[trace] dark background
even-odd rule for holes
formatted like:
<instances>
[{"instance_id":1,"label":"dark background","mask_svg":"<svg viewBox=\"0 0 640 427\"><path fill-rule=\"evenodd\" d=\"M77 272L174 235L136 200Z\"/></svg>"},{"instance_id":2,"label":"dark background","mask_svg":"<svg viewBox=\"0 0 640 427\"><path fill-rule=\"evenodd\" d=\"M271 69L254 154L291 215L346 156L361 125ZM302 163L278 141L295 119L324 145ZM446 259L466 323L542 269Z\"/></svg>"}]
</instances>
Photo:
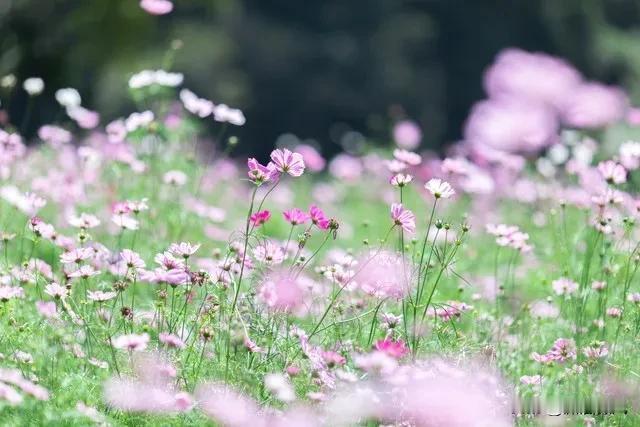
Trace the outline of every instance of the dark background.
<instances>
[{"instance_id":1,"label":"dark background","mask_svg":"<svg viewBox=\"0 0 640 427\"><path fill-rule=\"evenodd\" d=\"M146 14L135 0L0 0L0 74L13 73L20 79L38 75L46 81L46 96L38 97L28 134L44 123L60 118L60 110L52 96L56 88L71 86L81 91L84 106L100 111L103 123L136 110L128 97L126 82L131 74L145 68L161 68L172 40L182 40L183 48L176 52L172 69L185 73L185 86L211 100L241 108L247 116L247 125L233 131L241 137L240 151L266 154L282 133L291 132L302 138L314 138L327 156L340 149L347 133L351 142L362 134L384 143L389 139L389 125L400 117L412 117L424 127L424 147L438 149L460 137L462 125L472 103L483 98L481 73L502 48L513 46L565 56L588 77L624 85L635 99L640 68L640 38L636 37L640 14L640 2L623 0L531 0L477 1L327 0L317 1L253 0L174 0L174 12L160 18ZM20 123L27 96L19 89L8 106L13 123Z\"/></svg>"}]
</instances>

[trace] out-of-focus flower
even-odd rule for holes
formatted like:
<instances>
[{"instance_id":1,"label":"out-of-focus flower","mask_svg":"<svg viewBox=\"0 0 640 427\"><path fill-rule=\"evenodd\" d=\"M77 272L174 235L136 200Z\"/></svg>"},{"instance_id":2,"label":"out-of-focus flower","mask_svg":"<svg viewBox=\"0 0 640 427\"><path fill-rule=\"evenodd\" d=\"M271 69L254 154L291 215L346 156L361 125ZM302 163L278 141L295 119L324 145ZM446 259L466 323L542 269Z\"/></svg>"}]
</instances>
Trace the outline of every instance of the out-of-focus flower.
<instances>
[{"instance_id":1,"label":"out-of-focus flower","mask_svg":"<svg viewBox=\"0 0 640 427\"><path fill-rule=\"evenodd\" d=\"M559 109L563 103L582 82L582 78L579 72L562 59L542 53L533 53L511 48L500 52L492 65L486 72L484 78L484 86L486 91L491 98L514 97L547 104Z\"/></svg>"},{"instance_id":2,"label":"out-of-focus flower","mask_svg":"<svg viewBox=\"0 0 640 427\"><path fill-rule=\"evenodd\" d=\"M613 184L621 184L626 182L627 178L627 172L622 165L611 160L607 160L599 163L598 166L598 170L606 181Z\"/></svg>"},{"instance_id":3,"label":"out-of-focus flower","mask_svg":"<svg viewBox=\"0 0 640 427\"><path fill-rule=\"evenodd\" d=\"M624 92L618 88L607 86L597 83L585 83L573 90L563 103L561 114L563 122L570 126L581 128L599 128L616 122L624 118L628 107L628 99Z\"/></svg>"},{"instance_id":4,"label":"out-of-focus flower","mask_svg":"<svg viewBox=\"0 0 640 427\"><path fill-rule=\"evenodd\" d=\"M155 15L162 15L170 13L173 9L173 3L168 0L140 0L140 7L150 14Z\"/></svg>"},{"instance_id":5,"label":"out-of-focus flower","mask_svg":"<svg viewBox=\"0 0 640 427\"><path fill-rule=\"evenodd\" d=\"M250 218L251 223L256 227L258 227L264 224L271 218L271 214L269 210L264 210L262 211L256 212L251 215Z\"/></svg>"},{"instance_id":6,"label":"out-of-focus flower","mask_svg":"<svg viewBox=\"0 0 640 427\"><path fill-rule=\"evenodd\" d=\"M23 83L23 87L26 92L31 96L36 96L42 93L44 89L44 82L41 78L37 77L31 77L26 79Z\"/></svg>"},{"instance_id":7,"label":"out-of-focus flower","mask_svg":"<svg viewBox=\"0 0 640 427\"><path fill-rule=\"evenodd\" d=\"M72 88L64 88L56 91L55 94L55 98L58 103L64 107L78 107L81 103L81 98L79 93L76 89Z\"/></svg>"},{"instance_id":8,"label":"out-of-focus flower","mask_svg":"<svg viewBox=\"0 0 640 427\"><path fill-rule=\"evenodd\" d=\"M114 348L131 351L143 351L147 346L149 342L149 336L146 332L140 335L136 334L121 335L112 339L112 344Z\"/></svg>"},{"instance_id":9,"label":"out-of-focus flower","mask_svg":"<svg viewBox=\"0 0 640 427\"><path fill-rule=\"evenodd\" d=\"M374 348L378 351L384 352L386 354L396 359L399 359L405 356L410 351L403 340L397 340L395 341L388 338L382 339L384 340L379 340L374 344Z\"/></svg>"},{"instance_id":10,"label":"out-of-focus flower","mask_svg":"<svg viewBox=\"0 0 640 427\"><path fill-rule=\"evenodd\" d=\"M301 154L303 158L305 165L310 171L315 172L319 172L323 170L326 164L325 160L319 152L313 146L305 144L301 144L295 147L295 151Z\"/></svg>"},{"instance_id":11,"label":"out-of-focus flower","mask_svg":"<svg viewBox=\"0 0 640 427\"><path fill-rule=\"evenodd\" d=\"M555 143L557 139L558 121L552 108L540 103L524 101L520 99L506 98L481 101L474 106L465 124L464 137L465 141L475 150L487 157L495 156L494 152L501 152L523 154L534 153Z\"/></svg>"},{"instance_id":12,"label":"out-of-focus flower","mask_svg":"<svg viewBox=\"0 0 640 427\"><path fill-rule=\"evenodd\" d=\"M415 122L408 120L397 122L393 129L393 138L396 144L403 149L411 150L418 147L422 138L422 132L419 126Z\"/></svg>"}]
</instances>

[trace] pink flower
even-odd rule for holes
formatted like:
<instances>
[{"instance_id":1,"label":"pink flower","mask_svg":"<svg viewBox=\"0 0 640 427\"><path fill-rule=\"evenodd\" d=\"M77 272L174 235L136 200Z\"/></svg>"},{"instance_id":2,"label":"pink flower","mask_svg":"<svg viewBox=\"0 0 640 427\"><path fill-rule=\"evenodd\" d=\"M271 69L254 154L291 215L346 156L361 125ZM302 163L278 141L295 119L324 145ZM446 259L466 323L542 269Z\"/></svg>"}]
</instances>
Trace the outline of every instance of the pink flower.
<instances>
[{"instance_id":1,"label":"pink flower","mask_svg":"<svg viewBox=\"0 0 640 427\"><path fill-rule=\"evenodd\" d=\"M560 362L564 362L569 359L576 359L576 352L575 343L570 339L559 338L555 341L553 346L547 354L555 361Z\"/></svg>"},{"instance_id":2,"label":"pink flower","mask_svg":"<svg viewBox=\"0 0 640 427\"><path fill-rule=\"evenodd\" d=\"M393 153L394 158L401 162L411 166L419 166L422 161L422 157L418 154L402 149L395 149Z\"/></svg>"},{"instance_id":3,"label":"pink flower","mask_svg":"<svg viewBox=\"0 0 640 427\"><path fill-rule=\"evenodd\" d=\"M575 282L569 279L565 278L560 278L552 282L552 287L554 291L557 295L570 295L575 293L578 289L579 285Z\"/></svg>"},{"instance_id":4,"label":"pink flower","mask_svg":"<svg viewBox=\"0 0 640 427\"><path fill-rule=\"evenodd\" d=\"M200 248L201 244L192 244L188 242L183 242L179 243L172 243L170 246L169 251L175 256L179 257L188 258L194 254Z\"/></svg>"},{"instance_id":5,"label":"pink flower","mask_svg":"<svg viewBox=\"0 0 640 427\"><path fill-rule=\"evenodd\" d=\"M258 297L260 301L273 311L296 312L304 308L304 291L302 287L302 279L295 274L286 270L277 270L268 274L260 284L258 290Z\"/></svg>"},{"instance_id":6,"label":"pink flower","mask_svg":"<svg viewBox=\"0 0 640 427\"><path fill-rule=\"evenodd\" d=\"M270 156L271 159L276 168L279 172L286 173L294 177L299 177L304 173L305 165L302 155L298 153L294 153L285 148L286 149L277 149L273 151Z\"/></svg>"},{"instance_id":7,"label":"pink flower","mask_svg":"<svg viewBox=\"0 0 640 427\"><path fill-rule=\"evenodd\" d=\"M138 253L128 249L124 249L120 254L120 257L128 269L133 269L137 270L144 269L146 266L145 262L141 258Z\"/></svg>"},{"instance_id":8,"label":"pink flower","mask_svg":"<svg viewBox=\"0 0 640 427\"><path fill-rule=\"evenodd\" d=\"M76 122L78 126L84 129L93 129L98 126L100 119L99 113L92 111L80 106L73 106L71 107L67 107L67 112L68 116Z\"/></svg>"},{"instance_id":9,"label":"pink flower","mask_svg":"<svg viewBox=\"0 0 640 427\"><path fill-rule=\"evenodd\" d=\"M265 426L264 416L260 413L260 409L256 402L225 385L212 383L198 386L196 390L196 396L202 410L205 414L221 425L232 427L257 426Z\"/></svg>"},{"instance_id":10,"label":"pink flower","mask_svg":"<svg viewBox=\"0 0 640 427\"><path fill-rule=\"evenodd\" d=\"M383 250L372 254L367 254L360 257L356 265L357 271L353 279L354 283L365 293L380 298L392 298L399 299L408 294L412 282L410 276L413 269L411 265L398 254L393 252Z\"/></svg>"},{"instance_id":11,"label":"pink flower","mask_svg":"<svg viewBox=\"0 0 640 427\"><path fill-rule=\"evenodd\" d=\"M400 340L395 341L388 338L382 339L384 340L379 340L374 344L374 348L379 351L383 352L388 355L398 360L408 354L409 350L404 341Z\"/></svg>"},{"instance_id":12,"label":"pink flower","mask_svg":"<svg viewBox=\"0 0 640 427\"><path fill-rule=\"evenodd\" d=\"M150 14L155 15L162 15L170 13L173 9L173 3L168 0L140 0L140 7Z\"/></svg>"},{"instance_id":13,"label":"pink flower","mask_svg":"<svg viewBox=\"0 0 640 427\"><path fill-rule=\"evenodd\" d=\"M409 150L414 149L418 147L422 138L422 132L419 126L415 122L408 120L397 122L393 129L393 139L399 147Z\"/></svg>"},{"instance_id":14,"label":"pink flower","mask_svg":"<svg viewBox=\"0 0 640 427\"><path fill-rule=\"evenodd\" d=\"M268 241L256 247L253 251L254 256L256 260L269 265L276 265L280 264L284 261L285 255L284 249L280 246L270 241Z\"/></svg>"},{"instance_id":15,"label":"pink flower","mask_svg":"<svg viewBox=\"0 0 640 427\"><path fill-rule=\"evenodd\" d=\"M144 350L149 342L149 335L146 333L139 335L135 334L121 335L113 339L112 342L113 347L117 349L121 349L131 351L140 351Z\"/></svg>"},{"instance_id":16,"label":"pink flower","mask_svg":"<svg viewBox=\"0 0 640 427\"><path fill-rule=\"evenodd\" d=\"M320 208L315 205L310 205L309 213L312 223L322 230L327 230L329 227L329 218L326 217L324 213Z\"/></svg>"},{"instance_id":17,"label":"pink flower","mask_svg":"<svg viewBox=\"0 0 640 427\"><path fill-rule=\"evenodd\" d=\"M57 317L57 310L55 302L36 301L36 307L38 311L43 317L48 318L53 318Z\"/></svg>"},{"instance_id":18,"label":"pink flower","mask_svg":"<svg viewBox=\"0 0 640 427\"><path fill-rule=\"evenodd\" d=\"M159 341L169 347L180 349L186 348L186 345L182 339L176 335L167 332L163 332L159 334Z\"/></svg>"},{"instance_id":19,"label":"pink flower","mask_svg":"<svg viewBox=\"0 0 640 427\"><path fill-rule=\"evenodd\" d=\"M313 172L319 172L323 170L325 166L326 162L320 153L313 147L305 144L302 144L295 147L296 152L300 153L302 156L305 164L307 168Z\"/></svg>"},{"instance_id":20,"label":"pink flower","mask_svg":"<svg viewBox=\"0 0 640 427\"><path fill-rule=\"evenodd\" d=\"M45 293L57 299L62 299L67 297L68 293L67 289L57 283L54 282L45 286Z\"/></svg>"},{"instance_id":21,"label":"pink flower","mask_svg":"<svg viewBox=\"0 0 640 427\"><path fill-rule=\"evenodd\" d=\"M329 368L346 364L346 359L340 354L334 351L323 351L321 354L322 358Z\"/></svg>"},{"instance_id":22,"label":"pink flower","mask_svg":"<svg viewBox=\"0 0 640 427\"><path fill-rule=\"evenodd\" d=\"M390 179L391 186L392 185L398 187L403 187L410 183L413 179L412 175L399 173L395 175Z\"/></svg>"},{"instance_id":23,"label":"pink flower","mask_svg":"<svg viewBox=\"0 0 640 427\"><path fill-rule=\"evenodd\" d=\"M510 99L494 99L482 101L474 105L465 125L464 138L467 143L482 156L489 158L497 156L496 152L517 153L534 153L555 143L557 139L558 120L552 108L542 104L509 98Z\"/></svg>"},{"instance_id":24,"label":"pink flower","mask_svg":"<svg viewBox=\"0 0 640 427\"><path fill-rule=\"evenodd\" d=\"M413 233L415 230L415 215L409 210L404 208L402 204L395 203L391 205L391 217L393 220L395 225L402 227L402 229L408 233Z\"/></svg>"},{"instance_id":25,"label":"pink flower","mask_svg":"<svg viewBox=\"0 0 640 427\"><path fill-rule=\"evenodd\" d=\"M539 102L559 108L562 104L581 83L582 79L580 73L562 59L542 53L533 53L511 48L500 52L491 67L485 72L484 85L486 91L491 98L512 97Z\"/></svg>"},{"instance_id":26,"label":"pink flower","mask_svg":"<svg viewBox=\"0 0 640 427\"><path fill-rule=\"evenodd\" d=\"M279 173L274 164L270 163L266 166L262 165L254 158L248 158L247 162L249 179L255 184L260 185L263 183L273 181L277 181L279 177Z\"/></svg>"},{"instance_id":27,"label":"pink flower","mask_svg":"<svg viewBox=\"0 0 640 427\"><path fill-rule=\"evenodd\" d=\"M104 302L112 299L116 297L118 293L114 292L91 291L87 291L87 299L91 301L98 302Z\"/></svg>"},{"instance_id":28,"label":"pink flower","mask_svg":"<svg viewBox=\"0 0 640 427\"><path fill-rule=\"evenodd\" d=\"M283 211L283 215L286 221L287 221L293 226L305 223L310 219L310 216L305 212L297 208L294 208L284 212Z\"/></svg>"},{"instance_id":29,"label":"pink flower","mask_svg":"<svg viewBox=\"0 0 640 427\"><path fill-rule=\"evenodd\" d=\"M573 90L563 103L562 108L562 118L563 122L571 126L582 128L599 128L616 122L624 118L628 108L628 99L625 93L617 88L603 85L599 83L585 83Z\"/></svg>"},{"instance_id":30,"label":"pink flower","mask_svg":"<svg viewBox=\"0 0 640 427\"><path fill-rule=\"evenodd\" d=\"M611 160L607 160L599 163L598 166L598 170L604 179L608 182L614 184L622 184L626 182L627 178L627 171L622 165Z\"/></svg>"},{"instance_id":31,"label":"pink flower","mask_svg":"<svg viewBox=\"0 0 640 427\"><path fill-rule=\"evenodd\" d=\"M270 219L271 215L270 211L268 210L265 210L253 213L250 217L250 220L256 228L264 224Z\"/></svg>"}]
</instances>

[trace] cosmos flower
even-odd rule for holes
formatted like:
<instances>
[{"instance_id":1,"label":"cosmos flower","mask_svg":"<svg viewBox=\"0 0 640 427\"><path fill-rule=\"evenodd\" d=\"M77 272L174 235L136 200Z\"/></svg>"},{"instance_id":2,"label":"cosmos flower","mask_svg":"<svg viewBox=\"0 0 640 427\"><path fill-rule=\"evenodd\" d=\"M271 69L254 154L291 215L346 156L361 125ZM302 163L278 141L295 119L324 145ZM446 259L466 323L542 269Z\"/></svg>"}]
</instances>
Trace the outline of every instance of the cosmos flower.
<instances>
[{"instance_id":1,"label":"cosmos flower","mask_svg":"<svg viewBox=\"0 0 640 427\"><path fill-rule=\"evenodd\" d=\"M310 220L310 215L303 211L298 208L294 208L283 212L283 215L286 221L290 223L293 226L302 224Z\"/></svg>"},{"instance_id":2,"label":"cosmos flower","mask_svg":"<svg viewBox=\"0 0 640 427\"><path fill-rule=\"evenodd\" d=\"M256 227L258 227L264 224L271 218L271 214L269 210L264 210L262 211L256 212L251 215L250 218L251 223Z\"/></svg>"},{"instance_id":3,"label":"cosmos flower","mask_svg":"<svg viewBox=\"0 0 640 427\"><path fill-rule=\"evenodd\" d=\"M395 203L391 205L391 217L395 225L400 226L405 232L409 233L413 233L415 230L415 215L409 210L404 208L402 204Z\"/></svg>"},{"instance_id":4,"label":"cosmos flower","mask_svg":"<svg viewBox=\"0 0 640 427\"><path fill-rule=\"evenodd\" d=\"M301 154L292 152L286 148L284 149L277 149L273 151L270 156L271 160L279 172L286 173L294 177L298 177L302 175L305 169L305 164Z\"/></svg>"},{"instance_id":5,"label":"cosmos flower","mask_svg":"<svg viewBox=\"0 0 640 427\"><path fill-rule=\"evenodd\" d=\"M114 348L119 349L131 351L143 351L147 346L149 342L149 336L146 332L142 334L127 334L116 337L112 340L112 344Z\"/></svg>"},{"instance_id":6,"label":"cosmos flower","mask_svg":"<svg viewBox=\"0 0 640 427\"><path fill-rule=\"evenodd\" d=\"M449 183L440 179L434 178L425 183L425 189L429 191L436 199L443 198L447 199L453 196L455 192Z\"/></svg>"}]
</instances>

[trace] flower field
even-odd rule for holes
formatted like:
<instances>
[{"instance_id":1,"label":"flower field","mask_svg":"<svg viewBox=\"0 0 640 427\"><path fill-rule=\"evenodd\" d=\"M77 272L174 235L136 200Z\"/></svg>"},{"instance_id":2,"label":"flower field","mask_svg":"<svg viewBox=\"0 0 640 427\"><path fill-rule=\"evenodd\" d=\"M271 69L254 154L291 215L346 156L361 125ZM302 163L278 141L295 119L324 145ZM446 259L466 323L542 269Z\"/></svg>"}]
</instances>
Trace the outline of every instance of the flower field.
<instances>
[{"instance_id":1,"label":"flower field","mask_svg":"<svg viewBox=\"0 0 640 427\"><path fill-rule=\"evenodd\" d=\"M556 57L512 49L501 52L483 76L487 99L473 106L461 140L441 155L419 148L430 133L408 119L391 124L388 141L366 141L329 159L317 147L299 142L274 149L268 159L235 155L243 143L233 133L248 120L241 110L202 98L184 86L184 76L177 71L145 70L125 77L136 111L109 121L83 105L81 94L69 87L54 92L62 117L56 123L40 123L37 137L27 142L18 123L7 123L0 135L0 425L205 425L278 427L375 425L398 426L637 425L640 370L639 200L640 116L621 89L586 80L573 66ZM36 77L20 81L6 75L0 82L3 92L26 91L35 103L47 83ZM144 0L145 9L156 15L171 12L172 2Z\"/></svg>"}]
</instances>

